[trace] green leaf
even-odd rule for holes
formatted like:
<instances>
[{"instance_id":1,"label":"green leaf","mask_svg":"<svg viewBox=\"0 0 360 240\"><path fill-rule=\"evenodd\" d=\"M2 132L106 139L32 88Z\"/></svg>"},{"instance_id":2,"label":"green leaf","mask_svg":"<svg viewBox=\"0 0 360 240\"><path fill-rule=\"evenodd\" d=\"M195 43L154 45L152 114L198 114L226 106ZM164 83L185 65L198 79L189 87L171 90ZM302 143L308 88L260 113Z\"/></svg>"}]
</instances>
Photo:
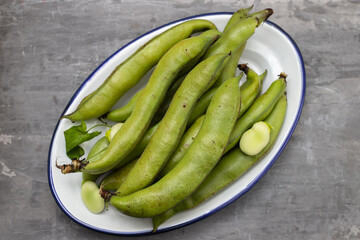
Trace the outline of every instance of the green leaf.
<instances>
[{"instance_id":1,"label":"green leaf","mask_svg":"<svg viewBox=\"0 0 360 240\"><path fill-rule=\"evenodd\" d=\"M80 125L77 126L73 126L65 131L64 132L67 156L71 159L78 159L85 154L83 147L78 146L82 143L90 140L97 136L101 133L100 131L96 131L91 133L88 133L86 124L83 120Z\"/></svg>"},{"instance_id":2,"label":"green leaf","mask_svg":"<svg viewBox=\"0 0 360 240\"><path fill-rule=\"evenodd\" d=\"M83 148L79 146L78 146L76 147L75 147L68 152L67 151L67 156L71 159L78 159L85 154L85 152Z\"/></svg>"}]
</instances>

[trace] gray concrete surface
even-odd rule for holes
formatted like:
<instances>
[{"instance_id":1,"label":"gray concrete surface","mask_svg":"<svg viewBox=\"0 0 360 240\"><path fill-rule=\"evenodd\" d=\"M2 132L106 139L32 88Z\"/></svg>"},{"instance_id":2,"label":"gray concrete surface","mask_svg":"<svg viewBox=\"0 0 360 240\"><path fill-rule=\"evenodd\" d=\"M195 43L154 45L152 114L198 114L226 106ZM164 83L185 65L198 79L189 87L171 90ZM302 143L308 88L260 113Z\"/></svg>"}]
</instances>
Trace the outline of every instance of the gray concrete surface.
<instances>
[{"instance_id":1,"label":"gray concrete surface","mask_svg":"<svg viewBox=\"0 0 360 240\"><path fill-rule=\"evenodd\" d=\"M1 0L0 7L0 239L123 239L93 231L76 224L59 209L49 190L47 174L47 157L49 144L55 125L70 97L89 74L112 53L132 39L156 27L171 21L196 14L220 11L232 11L251 5L253 1L217 0L174 0L124 1L26 0L9 1ZM297 43L304 57L307 76L307 87L305 105L298 125L288 145L273 167L252 190L223 210L199 222L183 228L154 236L138 237L133 239L337 239L360 239L360 163L359 159L360 139L360 100L359 96L360 88L360 4L358 0L324 0L276 1L254 1L256 11L270 6L275 12L271 19L289 33Z\"/></svg>"}]
</instances>

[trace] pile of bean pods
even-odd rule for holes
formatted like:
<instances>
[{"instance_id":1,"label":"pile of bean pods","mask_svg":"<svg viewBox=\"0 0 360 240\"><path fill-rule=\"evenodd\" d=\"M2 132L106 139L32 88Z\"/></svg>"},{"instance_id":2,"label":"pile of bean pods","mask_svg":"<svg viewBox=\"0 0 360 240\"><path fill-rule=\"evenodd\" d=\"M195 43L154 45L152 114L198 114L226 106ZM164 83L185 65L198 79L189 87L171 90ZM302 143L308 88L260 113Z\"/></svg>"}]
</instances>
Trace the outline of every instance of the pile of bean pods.
<instances>
[{"instance_id":1,"label":"pile of bean pods","mask_svg":"<svg viewBox=\"0 0 360 240\"><path fill-rule=\"evenodd\" d=\"M271 8L250 14L252 7L237 10L232 16L221 33L211 21L196 19L183 22L156 36L140 48L113 70L101 86L83 99L74 112L61 117L76 122L100 117L114 123L111 129L95 143L85 159L73 158L71 164L56 166L65 174L73 172L83 172L82 199L87 208L94 213L102 212L106 203L114 207L124 214L135 217L153 219L154 232L165 221L175 214L195 207L223 189L237 179L267 153L274 143L284 120L287 105L286 94L286 73L280 73L279 78L275 80L262 95L262 83L267 73L266 68L262 74L258 74L246 64L238 64L247 42L266 19L274 13ZM145 87L133 96L131 100L121 108L113 109L114 106L125 93L139 82L153 67L155 67ZM263 142L253 144L253 139L261 138ZM243 77L247 79L240 86L240 81Z\"/></svg>"}]
</instances>

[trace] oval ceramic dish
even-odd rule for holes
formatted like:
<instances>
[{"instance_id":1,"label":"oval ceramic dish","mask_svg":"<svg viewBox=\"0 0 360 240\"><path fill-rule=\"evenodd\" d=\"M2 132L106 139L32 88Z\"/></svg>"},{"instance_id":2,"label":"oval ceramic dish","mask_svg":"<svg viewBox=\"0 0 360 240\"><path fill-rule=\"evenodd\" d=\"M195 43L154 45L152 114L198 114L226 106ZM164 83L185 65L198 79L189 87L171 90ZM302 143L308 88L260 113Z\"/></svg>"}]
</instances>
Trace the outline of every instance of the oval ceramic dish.
<instances>
[{"instance_id":1,"label":"oval ceramic dish","mask_svg":"<svg viewBox=\"0 0 360 240\"><path fill-rule=\"evenodd\" d=\"M166 231L184 226L204 218L218 211L231 203L248 191L269 169L280 155L290 138L295 128L302 110L305 94L305 73L303 60L300 51L290 36L278 26L270 21L266 21L257 29L255 34L251 37L241 58L240 63L246 63L257 72L261 73L267 68L268 74L263 85L264 92L283 70L288 75L287 82L287 89L288 107L283 126L273 147L267 155L238 180L216 195L196 208L176 215L160 226L158 232ZM64 118L58 122L51 141L48 159L48 178L51 191L55 200L63 212L77 223L94 230L106 233L120 235L142 235L151 234L152 228L151 219L142 219L125 216L110 206L109 210L97 215L88 211L82 202L80 192L82 177L81 173L64 175L55 167L56 159L61 164L70 162L65 153L65 144L63 132L74 124ZM216 24L219 30L223 29L232 13L211 13L186 18L164 25L145 34L125 45L106 60L89 76L76 92L64 110L63 114L72 112L84 97L98 87L118 64L124 60L139 47L154 36L176 24L192 19L207 19ZM135 92L145 85L148 74L140 84L130 91L120 100L119 105L125 104ZM84 144L84 148L87 154L90 148L100 136ZM87 121L88 128L97 123L97 120ZM103 130L102 135L104 135L106 128L95 130Z\"/></svg>"}]
</instances>

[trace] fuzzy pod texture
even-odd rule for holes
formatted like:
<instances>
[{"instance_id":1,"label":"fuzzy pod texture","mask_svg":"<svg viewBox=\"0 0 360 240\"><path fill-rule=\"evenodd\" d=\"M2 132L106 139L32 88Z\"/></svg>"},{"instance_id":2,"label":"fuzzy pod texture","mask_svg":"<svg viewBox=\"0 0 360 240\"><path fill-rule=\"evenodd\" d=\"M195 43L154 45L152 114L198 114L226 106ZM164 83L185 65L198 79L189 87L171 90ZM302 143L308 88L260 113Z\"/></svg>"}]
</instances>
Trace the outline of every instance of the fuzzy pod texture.
<instances>
[{"instance_id":1,"label":"fuzzy pod texture","mask_svg":"<svg viewBox=\"0 0 360 240\"><path fill-rule=\"evenodd\" d=\"M100 117L109 111L118 100L130 89L138 83L141 79L150 69L154 67L168 50L180 41L191 36L194 33L210 29L216 29L216 26L212 22L205 20L192 20L179 24L156 36L141 47L123 62L115 68L111 74L106 79L102 85L82 100L75 111L62 117L72 120L70 121L77 121Z\"/></svg>"},{"instance_id":2,"label":"fuzzy pod texture","mask_svg":"<svg viewBox=\"0 0 360 240\"><path fill-rule=\"evenodd\" d=\"M201 128L195 140L181 161L167 174L157 182L146 188L126 196L111 196L110 203L116 208L124 214L136 217L152 217L161 213L171 208L191 194L201 183L211 171L221 157L224 151L238 114L240 107L240 99L239 82L238 78L232 78L224 83L218 90L212 100L207 112Z\"/></svg>"}]
</instances>

